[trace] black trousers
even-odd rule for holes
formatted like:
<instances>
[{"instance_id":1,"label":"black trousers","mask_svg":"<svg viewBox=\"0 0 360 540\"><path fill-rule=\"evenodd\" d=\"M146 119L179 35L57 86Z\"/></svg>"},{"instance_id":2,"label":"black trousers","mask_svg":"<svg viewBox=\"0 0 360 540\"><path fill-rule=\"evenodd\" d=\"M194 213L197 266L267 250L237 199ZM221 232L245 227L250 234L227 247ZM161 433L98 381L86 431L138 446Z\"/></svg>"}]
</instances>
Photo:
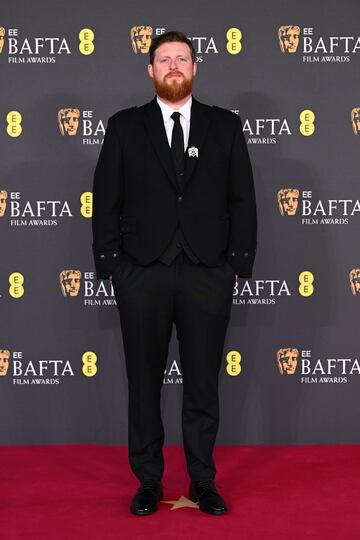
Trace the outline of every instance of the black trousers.
<instances>
[{"instance_id":1,"label":"black trousers","mask_svg":"<svg viewBox=\"0 0 360 540\"><path fill-rule=\"evenodd\" d=\"M213 457L213 451L219 423L218 375L220 370L227 327L230 319L235 273L228 261L217 267L208 267L202 263L194 264L182 250L169 266L158 260L147 266L141 266L134 263L128 255L124 254L112 277L113 286L119 312L123 339L129 392L128 415L128 453L131 469L140 481L150 478L161 480L164 470L162 447L164 443L164 430L160 409L160 399L173 323L176 327L183 381L182 424L183 442L188 472L191 480L215 479L216 469Z\"/></svg>"}]
</instances>

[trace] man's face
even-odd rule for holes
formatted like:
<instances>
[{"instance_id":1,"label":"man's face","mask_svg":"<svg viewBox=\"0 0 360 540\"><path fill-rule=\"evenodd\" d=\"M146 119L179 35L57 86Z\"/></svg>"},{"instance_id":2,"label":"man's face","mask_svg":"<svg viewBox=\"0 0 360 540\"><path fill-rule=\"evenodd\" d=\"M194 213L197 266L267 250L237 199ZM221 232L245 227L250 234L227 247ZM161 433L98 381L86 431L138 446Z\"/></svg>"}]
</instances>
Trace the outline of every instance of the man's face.
<instances>
[{"instance_id":1,"label":"man's face","mask_svg":"<svg viewBox=\"0 0 360 540\"><path fill-rule=\"evenodd\" d=\"M193 77L196 73L197 65L192 63L190 49L186 43L178 42L171 42L160 45L156 50L153 65L148 64L148 73L154 80L155 92L161 98L174 103L182 99L190 94L192 90Z\"/></svg>"}]
</instances>

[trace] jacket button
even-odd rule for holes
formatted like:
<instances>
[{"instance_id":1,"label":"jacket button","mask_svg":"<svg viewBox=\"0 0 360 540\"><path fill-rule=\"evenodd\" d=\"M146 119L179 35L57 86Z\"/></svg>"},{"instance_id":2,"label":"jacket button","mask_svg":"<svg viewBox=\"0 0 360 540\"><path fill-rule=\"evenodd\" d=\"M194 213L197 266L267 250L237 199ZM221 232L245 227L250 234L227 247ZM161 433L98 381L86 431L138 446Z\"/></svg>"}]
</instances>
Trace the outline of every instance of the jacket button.
<instances>
[{"instance_id":1,"label":"jacket button","mask_svg":"<svg viewBox=\"0 0 360 540\"><path fill-rule=\"evenodd\" d=\"M234 256L235 256L235 252L232 252L231 255Z\"/></svg>"},{"instance_id":2,"label":"jacket button","mask_svg":"<svg viewBox=\"0 0 360 540\"><path fill-rule=\"evenodd\" d=\"M182 200L182 196L178 196L178 201L181 202Z\"/></svg>"},{"instance_id":3,"label":"jacket button","mask_svg":"<svg viewBox=\"0 0 360 540\"><path fill-rule=\"evenodd\" d=\"M103 258L106 256L104 254L100 254L100 257Z\"/></svg>"},{"instance_id":4,"label":"jacket button","mask_svg":"<svg viewBox=\"0 0 360 540\"><path fill-rule=\"evenodd\" d=\"M117 255L117 253L113 253L113 256L116 257Z\"/></svg>"},{"instance_id":5,"label":"jacket button","mask_svg":"<svg viewBox=\"0 0 360 540\"><path fill-rule=\"evenodd\" d=\"M248 256L249 254L250 253L246 252L245 251L244 256Z\"/></svg>"}]
</instances>

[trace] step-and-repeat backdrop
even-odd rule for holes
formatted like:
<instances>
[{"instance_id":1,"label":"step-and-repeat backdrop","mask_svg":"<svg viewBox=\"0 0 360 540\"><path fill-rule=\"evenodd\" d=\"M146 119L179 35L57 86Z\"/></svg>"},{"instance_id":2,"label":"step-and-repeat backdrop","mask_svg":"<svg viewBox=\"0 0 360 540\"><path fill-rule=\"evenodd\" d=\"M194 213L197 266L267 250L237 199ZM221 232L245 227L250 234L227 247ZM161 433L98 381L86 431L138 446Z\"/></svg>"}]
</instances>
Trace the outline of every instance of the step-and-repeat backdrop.
<instances>
[{"instance_id":1,"label":"step-and-repeat backdrop","mask_svg":"<svg viewBox=\"0 0 360 540\"><path fill-rule=\"evenodd\" d=\"M108 118L118 110L150 101L155 93L147 69L151 38L169 30L182 30L194 44L198 67L192 94L203 103L214 104L240 114L253 165L259 216L259 246L252 279L238 281L233 292L233 305L220 374L221 418L217 444L282 444L359 443L359 412L360 194L358 169L360 136L360 48L359 25L360 5L356 0L319 2L251 1L146 2L86 1L52 3L41 1L8 3L2 8L0 24L1 122L0 222L1 236L0 300L1 304L0 362L1 444L76 443L127 444L127 382L119 315L110 281L96 279L91 247L92 181ZM167 444L181 443L182 372L174 326L162 394L162 408Z\"/></svg>"}]
</instances>

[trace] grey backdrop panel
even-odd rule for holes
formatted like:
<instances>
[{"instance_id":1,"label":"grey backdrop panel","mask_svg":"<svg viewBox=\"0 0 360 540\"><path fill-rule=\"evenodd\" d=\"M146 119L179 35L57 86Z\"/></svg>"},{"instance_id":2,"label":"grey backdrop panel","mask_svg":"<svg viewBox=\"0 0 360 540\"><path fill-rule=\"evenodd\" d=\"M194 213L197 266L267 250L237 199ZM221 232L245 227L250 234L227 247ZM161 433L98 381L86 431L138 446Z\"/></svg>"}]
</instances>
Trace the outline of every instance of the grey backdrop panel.
<instances>
[{"instance_id":1,"label":"grey backdrop panel","mask_svg":"<svg viewBox=\"0 0 360 540\"><path fill-rule=\"evenodd\" d=\"M359 211L345 217L340 202L333 216L348 223L303 223L302 206L307 192L312 191L313 210L319 200L328 214L328 200L350 199L352 209L359 195L358 166L359 136L353 132L349 112L360 106L359 83L360 48L353 48L358 38L360 7L356 0L319 2L252 1L184 2L172 6L165 2L73 2L49 3L44 1L8 3L2 8L0 26L5 28L5 43L0 57L1 81L1 190L8 193L4 215L0 218L2 251L0 277L2 371L0 376L1 444L76 443L127 444L127 383L119 317L109 283L94 280L90 210L79 198L90 190L103 133L83 134L86 111L92 111L93 128L101 127L116 110L150 101L154 94L152 82L147 73L148 54L134 54L130 39L130 27L147 24L155 32L176 29L186 32L197 48L198 71L192 93L201 101L240 113L254 169L259 218L259 247L252 280L237 283L220 378L221 420L217 444L280 444L359 443L358 417L360 412L358 353L359 294L352 294L348 272L360 267L358 243ZM162 396L166 443L181 443L181 369L174 327ZM61 136L56 117L61 108L78 108L81 121L76 136ZM277 32L281 25L299 25L300 41L297 52L289 55L280 51ZM279 215L277 192L286 187L300 190L296 216ZM64 269L81 270L79 290L73 297L62 295L59 274ZM297 363L293 373L280 374L276 352L290 347ZM79 51L79 30L89 27L94 33L94 52L86 56ZM307 108L315 113L315 131L312 136L301 135L299 114ZM7 134L7 114L17 110L22 115L22 134L15 138ZM237 55L227 53L227 29L240 28L242 49ZM56 201L54 217L48 202L38 218L57 222L30 224L30 208L35 212L39 201ZM308 54L303 53L304 29L312 28L314 44L322 37L324 46ZM313 293L306 297L299 290L299 275L305 270L314 276ZM241 354L241 369L228 374L226 356L230 350ZM29 40L22 54L10 54L8 29L18 29L18 50ZM348 53L342 39L333 54L329 53L329 36L352 36ZM19 287L11 288L8 279L15 271L24 277L24 293L18 297ZM83 373L83 354L97 355L97 369ZM59 37L52 55L47 41L35 55L36 38ZM64 37L71 54L55 52ZM265 121L257 136L253 133L260 118ZM278 132L284 120L290 131ZM15 207L18 200L23 216L17 216ZM269 119L277 119L272 134ZM37 63L40 57L51 58L45 63Z\"/></svg>"}]
</instances>

